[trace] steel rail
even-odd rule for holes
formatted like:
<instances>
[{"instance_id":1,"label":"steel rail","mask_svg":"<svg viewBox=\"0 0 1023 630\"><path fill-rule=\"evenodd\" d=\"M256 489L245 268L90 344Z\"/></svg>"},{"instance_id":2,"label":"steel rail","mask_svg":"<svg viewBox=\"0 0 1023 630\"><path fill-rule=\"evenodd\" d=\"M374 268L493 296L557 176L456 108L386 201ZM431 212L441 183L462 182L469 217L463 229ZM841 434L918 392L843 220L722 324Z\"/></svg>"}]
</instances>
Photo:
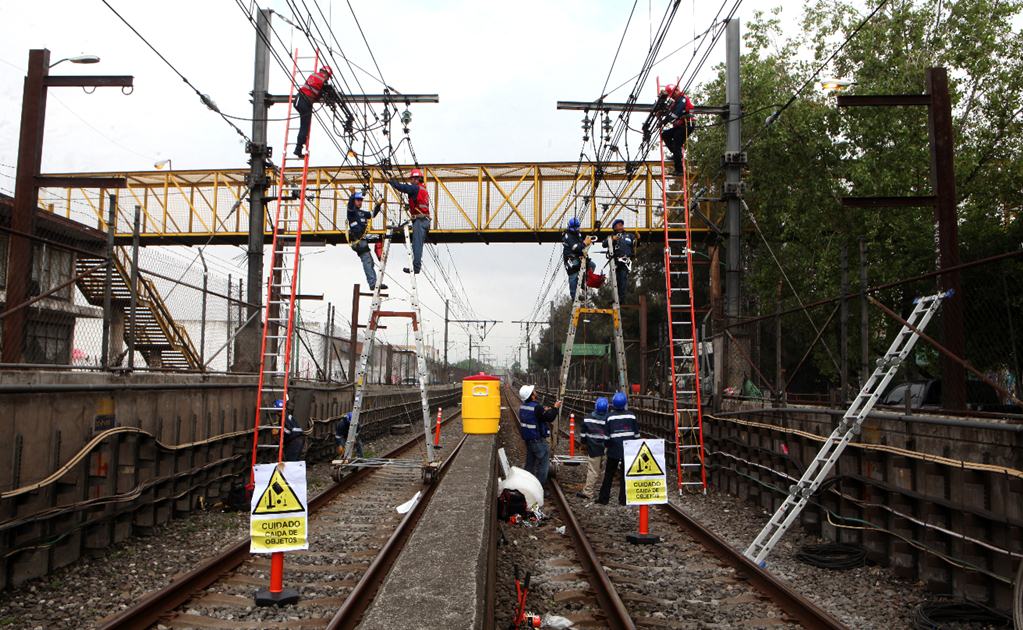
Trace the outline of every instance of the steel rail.
<instances>
[{"instance_id":1,"label":"steel rail","mask_svg":"<svg viewBox=\"0 0 1023 630\"><path fill-rule=\"evenodd\" d=\"M844 630L847 626L781 581L748 559L737 549L686 514L674 504L669 503L658 506L675 523L689 535L748 580L751 585L781 608L786 613L798 621L804 628L815 629Z\"/></svg>"},{"instance_id":2,"label":"steel rail","mask_svg":"<svg viewBox=\"0 0 1023 630\"><path fill-rule=\"evenodd\" d=\"M465 442L467 436L463 435L461 439L441 465L437 473L437 477L427 488L416 504L404 517L345 600L341 607L327 625L327 630L354 629L375 599L378 590L382 586L395 562L413 534L422 515L440 484L447 470Z\"/></svg>"},{"instance_id":3,"label":"steel rail","mask_svg":"<svg viewBox=\"0 0 1023 630\"><path fill-rule=\"evenodd\" d=\"M594 592L596 598L606 616L606 624L613 630L634 630L636 626L625 605L603 567L579 522L572 511L557 479L551 478L549 486L552 495L566 527L566 532L569 536L576 551L580 563ZM521 405L502 387L502 393L509 404L507 408L516 414Z\"/></svg>"},{"instance_id":4,"label":"steel rail","mask_svg":"<svg viewBox=\"0 0 1023 630\"><path fill-rule=\"evenodd\" d=\"M250 539L243 538L178 578L163 588L148 594L128 609L100 621L98 628L102 630L144 630L156 624L175 609L240 565L249 557ZM309 501L309 512L314 513L329 503L336 497L373 474L376 468L361 468L319 493ZM420 435L401 444L382 457L393 458L414 446L425 437ZM457 410L452 416L444 420L443 425L460 416L461 411Z\"/></svg>"},{"instance_id":5,"label":"steel rail","mask_svg":"<svg viewBox=\"0 0 1023 630\"><path fill-rule=\"evenodd\" d=\"M616 589L606 573L596 553L570 507L558 482L552 478L550 485L555 502L559 510L580 562L589 579L599 604L606 614L607 626L613 630L634 630L636 626Z\"/></svg>"}]
</instances>

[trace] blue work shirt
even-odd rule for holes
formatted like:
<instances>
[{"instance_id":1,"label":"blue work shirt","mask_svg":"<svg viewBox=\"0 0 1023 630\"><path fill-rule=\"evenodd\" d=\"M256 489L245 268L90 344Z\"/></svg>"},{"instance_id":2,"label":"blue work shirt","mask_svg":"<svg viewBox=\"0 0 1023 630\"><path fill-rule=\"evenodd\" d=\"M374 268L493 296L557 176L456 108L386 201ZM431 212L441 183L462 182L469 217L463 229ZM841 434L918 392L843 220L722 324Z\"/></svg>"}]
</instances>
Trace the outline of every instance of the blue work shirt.
<instances>
[{"instance_id":1,"label":"blue work shirt","mask_svg":"<svg viewBox=\"0 0 1023 630\"><path fill-rule=\"evenodd\" d=\"M588 457L599 457L604 455L607 437L606 422L609 413L601 413L594 411L584 418L582 430L580 437L587 448Z\"/></svg>"},{"instance_id":2,"label":"blue work shirt","mask_svg":"<svg viewBox=\"0 0 1023 630\"><path fill-rule=\"evenodd\" d=\"M606 420L607 442L607 458L612 459L623 459L623 441L631 439L636 439L640 437L637 418L630 410L613 410Z\"/></svg>"},{"instance_id":3,"label":"blue work shirt","mask_svg":"<svg viewBox=\"0 0 1023 630\"><path fill-rule=\"evenodd\" d=\"M613 254L615 258L630 258L634 255L635 249L635 235L624 231L619 233L614 234L612 238Z\"/></svg>"},{"instance_id":4,"label":"blue work shirt","mask_svg":"<svg viewBox=\"0 0 1023 630\"><path fill-rule=\"evenodd\" d=\"M546 408L536 400L524 402L519 410L518 416L520 433L524 441L530 441L544 438L550 435L550 424L557 416L557 408Z\"/></svg>"}]
</instances>

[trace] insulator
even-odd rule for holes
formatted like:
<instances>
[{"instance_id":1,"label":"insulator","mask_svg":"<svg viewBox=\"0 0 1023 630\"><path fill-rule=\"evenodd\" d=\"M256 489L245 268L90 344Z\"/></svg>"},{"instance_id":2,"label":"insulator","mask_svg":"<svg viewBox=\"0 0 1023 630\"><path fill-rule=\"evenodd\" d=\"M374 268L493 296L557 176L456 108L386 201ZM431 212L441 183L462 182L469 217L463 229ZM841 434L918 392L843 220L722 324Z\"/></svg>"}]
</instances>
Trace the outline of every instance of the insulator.
<instances>
[{"instance_id":1,"label":"insulator","mask_svg":"<svg viewBox=\"0 0 1023 630\"><path fill-rule=\"evenodd\" d=\"M401 114L401 123L407 127L410 123L412 118L412 114L409 109L405 109Z\"/></svg>"}]
</instances>

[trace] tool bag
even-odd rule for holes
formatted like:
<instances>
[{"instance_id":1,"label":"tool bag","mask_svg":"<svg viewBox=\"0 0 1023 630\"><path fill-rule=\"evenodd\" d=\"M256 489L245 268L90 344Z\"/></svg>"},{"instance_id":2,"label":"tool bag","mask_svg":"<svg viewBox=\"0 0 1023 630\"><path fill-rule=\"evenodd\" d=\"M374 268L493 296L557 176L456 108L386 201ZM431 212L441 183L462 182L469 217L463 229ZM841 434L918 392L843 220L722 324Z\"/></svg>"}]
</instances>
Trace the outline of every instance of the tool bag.
<instances>
[{"instance_id":1,"label":"tool bag","mask_svg":"<svg viewBox=\"0 0 1023 630\"><path fill-rule=\"evenodd\" d=\"M497 516L500 521L506 521L515 515L526 516L529 512L524 495L520 491L509 489L504 489L498 497L498 501Z\"/></svg>"},{"instance_id":2,"label":"tool bag","mask_svg":"<svg viewBox=\"0 0 1023 630\"><path fill-rule=\"evenodd\" d=\"M598 274L588 268L586 275L586 286L592 288L601 288L604 284L607 277L603 274Z\"/></svg>"}]
</instances>

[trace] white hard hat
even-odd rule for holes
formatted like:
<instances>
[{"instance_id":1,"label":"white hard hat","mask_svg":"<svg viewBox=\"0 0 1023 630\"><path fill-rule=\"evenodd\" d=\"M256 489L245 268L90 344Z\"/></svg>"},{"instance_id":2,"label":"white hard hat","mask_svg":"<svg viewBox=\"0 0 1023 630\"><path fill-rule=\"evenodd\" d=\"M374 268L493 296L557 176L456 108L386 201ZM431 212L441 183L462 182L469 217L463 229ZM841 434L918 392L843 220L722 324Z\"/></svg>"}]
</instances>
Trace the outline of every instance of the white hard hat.
<instances>
[{"instance_id":1,"label":"white hard hat","mask_svg":"<svg viewBox=\"0 0 1023 630\"><path fill-rule=\"evenodd\" d=\"M525 385L520 388L519 393L520 400L524 402L528 400L535 390L535 386L531 385Z\"/></svg>"}]
</instances>

